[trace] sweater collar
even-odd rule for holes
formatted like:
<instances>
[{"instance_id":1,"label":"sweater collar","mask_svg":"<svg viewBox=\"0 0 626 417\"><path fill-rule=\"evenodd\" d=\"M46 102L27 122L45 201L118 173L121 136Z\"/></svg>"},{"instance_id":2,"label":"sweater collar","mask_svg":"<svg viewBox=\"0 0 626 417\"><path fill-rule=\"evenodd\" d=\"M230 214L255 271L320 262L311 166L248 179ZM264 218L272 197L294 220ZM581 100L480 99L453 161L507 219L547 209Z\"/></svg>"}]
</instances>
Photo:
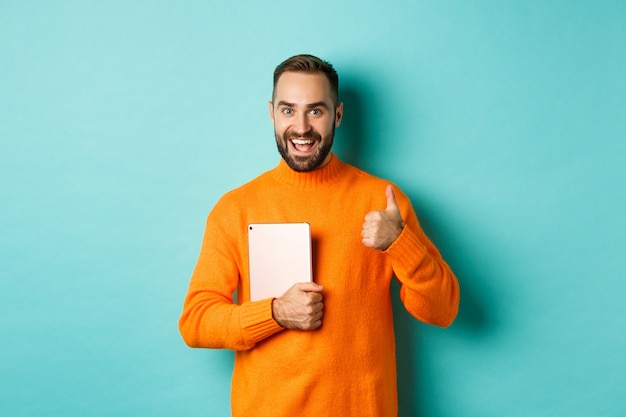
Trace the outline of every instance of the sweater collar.
<instances>
[{"instance_id":1,"label":"sweater collar","mask_svg":"<svg viewBox=\"0 0 626 417\"><path fill-rule=\"evenodd\" d=\"M306 188L329 183L333 181L340 176L346 165L339 160L333 152L330 162L322 168L307 172L299 172L292 170L282 158L277 167L272 170L273 177L278 181L286 184Z\"/></svg>"}]
</instances>

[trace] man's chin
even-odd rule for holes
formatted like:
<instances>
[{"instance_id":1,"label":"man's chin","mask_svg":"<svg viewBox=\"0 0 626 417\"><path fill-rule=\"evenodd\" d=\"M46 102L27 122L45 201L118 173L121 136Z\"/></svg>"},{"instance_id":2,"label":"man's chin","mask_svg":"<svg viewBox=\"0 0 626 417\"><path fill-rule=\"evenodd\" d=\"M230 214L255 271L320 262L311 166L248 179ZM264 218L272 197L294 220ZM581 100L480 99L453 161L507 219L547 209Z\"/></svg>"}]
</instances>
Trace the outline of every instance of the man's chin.
<instances>
[{"instance_id":1,"label":"man's chin","mask_svg":"<svg viewBox=\"0 0 626 417\"><path fill-rule=\"evenodd\" d=\"M317 169L321 167L323 160L319 162L319 157L316 155L305 156L303 155L294 155L290 154L283 158L288 166L295 171L300 172L309 172Z\"/></svg>"},{"instance_id":2,"label":"man's chin","mask_svg":"<svg viewBox=\"0 0 626 417\"><path fill-rule=\"evenodd\" d=\"M315 170L317 168L314 163L310 158L304 158L300 156L295 157L291 156L285 160L288 165L292 170L299 172L307 172Z\"/></svg>"}]
</instances>

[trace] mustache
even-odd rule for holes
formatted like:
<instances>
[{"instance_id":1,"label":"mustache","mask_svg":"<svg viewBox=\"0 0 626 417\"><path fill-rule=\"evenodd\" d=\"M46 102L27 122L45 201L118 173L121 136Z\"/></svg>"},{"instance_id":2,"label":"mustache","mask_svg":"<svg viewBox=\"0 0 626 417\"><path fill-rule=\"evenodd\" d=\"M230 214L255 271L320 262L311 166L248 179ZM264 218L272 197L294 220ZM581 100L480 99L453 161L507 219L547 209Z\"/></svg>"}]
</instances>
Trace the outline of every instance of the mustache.
<instances>
[{"instance_id":1,"label":"mustache","mask_svg":"<svg viewBox=\"0 0 626 417\"><path fill-rule=\"evenodd\" d=\"M291 139L298 138L312 139L316 140L321 141L322 139L321 135L316 132L312 130L309 131L304 133L299 133L288 131L283 134L283 137L286 141Z\"/></svg>"}]
</instances>

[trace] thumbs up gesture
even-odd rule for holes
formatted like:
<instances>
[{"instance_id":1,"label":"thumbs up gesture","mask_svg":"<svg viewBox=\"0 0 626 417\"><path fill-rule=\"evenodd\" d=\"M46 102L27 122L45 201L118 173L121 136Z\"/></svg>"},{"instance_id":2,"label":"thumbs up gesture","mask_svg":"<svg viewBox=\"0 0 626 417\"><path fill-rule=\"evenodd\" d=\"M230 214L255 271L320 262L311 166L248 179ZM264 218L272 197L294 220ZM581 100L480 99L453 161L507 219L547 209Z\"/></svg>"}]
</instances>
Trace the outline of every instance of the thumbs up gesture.
<instances>
[{"instance_id":1,"label":"thumbs up gesture","mask_svg":"<svg viewBox=\"0 0 626 417\"><path fill-rule=\"evenodd\" d=\"M387 206L385 210L372 211L366 214L361 234L362 236L362 241L365 246L384 251L395 241L402 231L404 227L404 223L391 185L387 185L386 190Z\"/></svg>"}]
</instances>

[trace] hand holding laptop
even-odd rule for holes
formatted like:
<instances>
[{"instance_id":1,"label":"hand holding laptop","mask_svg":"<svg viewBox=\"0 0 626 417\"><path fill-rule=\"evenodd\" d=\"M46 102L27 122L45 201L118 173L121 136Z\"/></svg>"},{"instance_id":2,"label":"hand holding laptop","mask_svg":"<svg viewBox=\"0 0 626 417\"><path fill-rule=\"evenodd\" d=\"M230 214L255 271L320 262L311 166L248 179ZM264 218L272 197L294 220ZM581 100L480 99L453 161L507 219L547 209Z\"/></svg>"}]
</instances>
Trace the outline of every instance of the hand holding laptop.
<instances>
[{"instance_id":1,"label":"hand holding laptop","mask_svg":"<svg viewBox=\"0 0 626 417\"><path fill-rule=\"evenodd\" d=\"M288 329L299 330L313 330L321 327L321 318L323 314L322 291L324 287L313 282L295 283L284 295L273 300L272 307L273 316L277 323L283 327Z\"/></svg>"}]
</instances>

